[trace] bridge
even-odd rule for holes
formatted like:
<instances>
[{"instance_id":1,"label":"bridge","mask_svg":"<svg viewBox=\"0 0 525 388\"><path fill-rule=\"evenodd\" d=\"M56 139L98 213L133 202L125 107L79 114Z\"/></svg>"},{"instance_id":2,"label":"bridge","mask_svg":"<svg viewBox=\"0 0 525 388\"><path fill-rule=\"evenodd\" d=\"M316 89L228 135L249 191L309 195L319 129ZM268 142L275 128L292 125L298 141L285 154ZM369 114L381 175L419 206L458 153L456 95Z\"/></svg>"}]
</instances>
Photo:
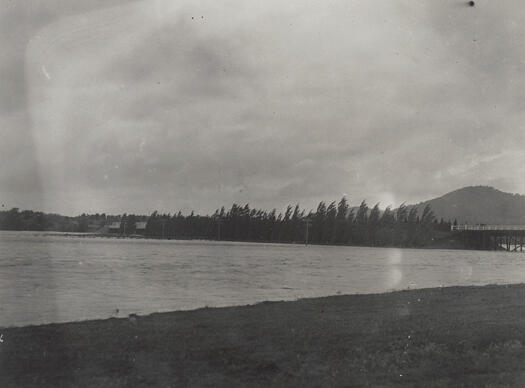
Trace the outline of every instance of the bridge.
<instances>
[{"instance_id":1,"label":"bridge","mask_svg":"<svg viewBox=\"0 0 525 388\"><path fill-rule=\"evenodd\" d=\"M525 225L492 225L480 224L474 225L465 224L461 225L451 225L451 232L459 234L465 244L477 249L494 250L518 251L522 252L525 241Z\"/></svg>"}]
</instances>

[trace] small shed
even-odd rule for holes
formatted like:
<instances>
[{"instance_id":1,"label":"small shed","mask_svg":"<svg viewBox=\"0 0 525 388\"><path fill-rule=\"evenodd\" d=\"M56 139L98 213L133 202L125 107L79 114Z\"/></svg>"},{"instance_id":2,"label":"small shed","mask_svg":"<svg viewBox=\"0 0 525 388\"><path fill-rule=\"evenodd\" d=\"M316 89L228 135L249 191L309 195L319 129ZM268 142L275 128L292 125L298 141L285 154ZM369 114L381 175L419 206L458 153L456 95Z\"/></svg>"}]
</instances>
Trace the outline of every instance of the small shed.
<instances>
[{"instance_id":1,"label":"small shed","mask_svg":"<svg viewBox=\"0 0 525 388\"><path fill-rule=\"evenodd\" d=\"M140 233L145 231L147 223L148 222L142 221L135 223L135 229L136 233Z\"/></svg>"},{"instance_id":2,"label":"small shed","mask_svg":"<svg viewBox=\"0 0 525 388\"><path fill-rule=\"evenodd\" d=\"M112 222L108 225L108 229L110 233L115 233L120 231L121 226L121 222L119 221L114 221L116 222Z\"/></svg>"}]
</instances>

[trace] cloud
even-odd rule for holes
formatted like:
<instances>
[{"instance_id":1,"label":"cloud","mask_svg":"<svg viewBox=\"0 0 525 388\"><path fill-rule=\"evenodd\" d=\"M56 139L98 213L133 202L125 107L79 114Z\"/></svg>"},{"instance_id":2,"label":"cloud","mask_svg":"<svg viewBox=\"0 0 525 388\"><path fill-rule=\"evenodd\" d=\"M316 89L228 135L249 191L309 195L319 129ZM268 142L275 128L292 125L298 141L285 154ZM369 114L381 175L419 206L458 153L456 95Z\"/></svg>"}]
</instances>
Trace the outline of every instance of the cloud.
<instances>
[{"instance_id":1,"label":"cloud","mask_svg":"<svg viewBox=\"0 0 525 388\"><path fill-rule=\"evenodd\" d=\"M419 201L465 185L493 183L524 192L525 188L504 165L521 168L522 116L521 33L519 5L509 2L501 6L480 0L475 9L464 7L461 2L398 2L379 5L373 2L268 2L252 4L234 1L219 5L209 1L176 3L160 0L143 2L112 2L111 7L88 1L82 7L39 2L33 11L17 5L11 16L24 22L9 30L19 38L6 46L12 58L0 60L0 69L12 75L13 102L4 104L1 118L10 125L9 136L14 147L0 159L18 168L0 176L2 194L23 206L72 213L87 211L134 212L189 210L208 212L234 201L270 208L298 202L313 209L320 200L334 200L347 192L354 205L366 197L370 203ZM17 202L16 192L30 191L36 176L41 183L33 188L34 195ZM16 158L23 152L32 163Z\"/></svg>"}]
</instances>

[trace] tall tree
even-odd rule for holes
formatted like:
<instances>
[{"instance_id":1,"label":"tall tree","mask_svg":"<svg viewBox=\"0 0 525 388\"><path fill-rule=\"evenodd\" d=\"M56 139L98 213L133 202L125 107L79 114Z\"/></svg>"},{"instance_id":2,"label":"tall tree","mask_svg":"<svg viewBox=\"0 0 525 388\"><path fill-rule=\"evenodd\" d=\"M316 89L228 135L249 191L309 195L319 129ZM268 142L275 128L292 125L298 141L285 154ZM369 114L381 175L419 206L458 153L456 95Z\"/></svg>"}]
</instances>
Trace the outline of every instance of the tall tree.
<instances>
[{"instance_id":1,"label":"tall tree","mask_svg":"<svg viewBox=\"0 0 525 388\"><path fill-rule=\"evenodd\" d=\"M325 232L326 210L326 206L325 202L321 201L318 205L313 222L313 226L312 241L314 243L323 243L323 239Z\"/></svg>"},{"instance_id":2,"label":"tall tree","mask_svg":"<svg viewBox=\"0 0 525 388\"><path fill-rule=\"evenodd\" d=\"M433 237L433 233L434 223L435 217L430 205L428 203L423 210L421 217L420 226L421 231L419 245L426 245L431 241Z\"/></svg>"},{"instance_id":3,"label":"tall tree","mask_svg":"<svg viewBox=\"0 0 525 388\"><path fill-rule=\"evenodd\" d=\"M368 242L368 233L367 229L368 225L368 212L369 208L365 200L363 200L360 205L355 218L355 224L356 228L355 233L356 243L360 245L366 245Z\"/></svg>"},{"instance_id":4,"label":"tall tree","mask_svg":"<svg viewBox=\"0 0 525 388\"><path fill-rule=\"evenodd\" d=\"M368 220L369 242L372 246L376 246L377 244L377 236L380 226L380 216L379 203L376 203L372 209Z\"/></svg>"},{"instance_id":5,"label":"tall tree","mask_svg":"<svg viewBox=\"0 0 525 388\"><path fill-rule=\"evenodd\" d=\"M407 207L404 203L399 206L396 212L396 221L394 229L394 245L403 246L405 242L406 238L406 227L408 211L407 212Z\"/></svg>"},{"instance_id":6,"label":"tall tree","mask_svg":"<svg viewBox=\"0 0 525 388\"><path fill-rule=\"evenodd\" d=\"M389 205L384 211L381 217L380 222L379 240L381 245L392 245L394 241L394 228L396 220L395 221L395 216Z\"/></svg>"},{"instance_id":7,"label":"tall tree","mask_svg":"<svg viewBox=\"0 0 525 388\"><path fill-rule=\"evenodd\" d=\"M136 225L137 219L135 215L133 214L132 214L128 216L123 220L123 223L125 223L125 229L124 227L125 232L127 235L134 234L136 229Z\"/></svg>"},{"instance_id":8,"label":"tall tree","mask_svg":"<svg viewBox=\"0 0 525 388\"><path fill-rule=\"evenodd\" d=\"M337 210L335 202L331 202L327 208L326 215L326 221L324 239L324 243L335 243L336 223Z\"/></svg>"},{"instance_id":9,"label":"tall tree","mask_svg":"<svg viewBox=\"0 0 525 388\"><path fill-rule=\"evenodd\" d=\"M349 207L347 200L344 195L339 202L337 208L336 227L335 236L336 234L335 242L339 244L347 242L347 218Z\"/></svg>"}]
</instances>

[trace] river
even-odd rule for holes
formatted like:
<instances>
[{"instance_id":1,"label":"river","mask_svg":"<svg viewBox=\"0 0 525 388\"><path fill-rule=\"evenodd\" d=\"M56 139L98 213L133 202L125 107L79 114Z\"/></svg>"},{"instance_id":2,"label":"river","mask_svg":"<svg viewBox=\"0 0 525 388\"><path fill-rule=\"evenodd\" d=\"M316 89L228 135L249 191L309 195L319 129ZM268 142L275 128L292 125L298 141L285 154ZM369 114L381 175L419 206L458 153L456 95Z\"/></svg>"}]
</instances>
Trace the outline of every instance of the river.
<instances>
[{"instance_id":1,"label":"river","mask_svg":"<svg viewBox=\"0 0 525 388\"><path fill-rule=\"evenodd\" d=\"M0 231L0 327L126 316L131 313L146 314L154 312L192 309L207 306L212 307L249 304L269 300L293 300L300 298L341 294L374 293L405 289L461 285L475 285L525 282L525 254L505 252L377 248L336 246L313 246L251 243L74 237L42 232L20 232Z\"/></svg>"}]
</instances>

